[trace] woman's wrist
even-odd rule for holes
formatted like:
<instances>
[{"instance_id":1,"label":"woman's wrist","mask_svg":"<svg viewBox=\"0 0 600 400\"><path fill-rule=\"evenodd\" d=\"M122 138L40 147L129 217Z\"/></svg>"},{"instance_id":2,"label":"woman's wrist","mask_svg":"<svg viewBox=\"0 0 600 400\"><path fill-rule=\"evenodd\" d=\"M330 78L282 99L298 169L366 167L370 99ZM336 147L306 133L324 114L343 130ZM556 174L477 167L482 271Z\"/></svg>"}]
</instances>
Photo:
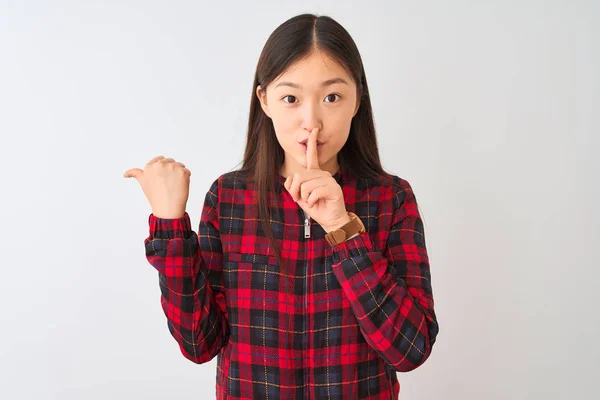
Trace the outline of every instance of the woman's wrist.
<instances>
[{"instance_id":1,"label":"woman's wrist","mask_svg":"<svg viewBox=\"0 0 600 400\"><path fill-rule=\"evenodd\" d=\"M351 221L351 219L349 215L345 215L347 216L340 222L339 222L331 227L323 227L326 233L329 233L335 230L339 229L346 224Z\"/></svg>"}]
</instances>

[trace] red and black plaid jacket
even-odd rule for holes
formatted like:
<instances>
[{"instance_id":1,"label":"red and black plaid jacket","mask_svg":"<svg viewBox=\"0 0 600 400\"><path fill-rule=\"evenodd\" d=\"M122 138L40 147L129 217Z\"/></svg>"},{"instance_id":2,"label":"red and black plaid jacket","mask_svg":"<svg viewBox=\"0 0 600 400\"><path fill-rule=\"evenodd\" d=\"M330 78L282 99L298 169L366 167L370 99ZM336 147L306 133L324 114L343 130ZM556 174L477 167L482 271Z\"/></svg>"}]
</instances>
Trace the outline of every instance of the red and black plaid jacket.
<instances>
[{"instance_id":1,"label":"red and black plaid jacket","mask_svg":"<svg viewBox=\"0 0 600 400\"><path fill-rule=\"evenodd\" d=\"M423 226L414 194L408 182L394 175L388 175L395 184L381 184L379 180L358 180L341 168L334 176L343 190L347 210L357 213L368 231L333 247L324 239L325 231L307 216L283 186L284 178L278 175L278 187L270 196L274 210L271 225L287 267L282 270L256 216L254 205L257 197L251 182L238 171L225 173L212 184L206 196L197 234L192 230L188 213L178 219L160 219L151 214L149 218L150 235L144 242L148 262L158 270L162 305L169 329L185 357L196 363L207 362L217 355L216 396L220 399L397 399L400 388L395 371L413 371L429 357L438 332ZM292 283L288 291L283 284L285 274Z\"/></svg>"}]
</instances>

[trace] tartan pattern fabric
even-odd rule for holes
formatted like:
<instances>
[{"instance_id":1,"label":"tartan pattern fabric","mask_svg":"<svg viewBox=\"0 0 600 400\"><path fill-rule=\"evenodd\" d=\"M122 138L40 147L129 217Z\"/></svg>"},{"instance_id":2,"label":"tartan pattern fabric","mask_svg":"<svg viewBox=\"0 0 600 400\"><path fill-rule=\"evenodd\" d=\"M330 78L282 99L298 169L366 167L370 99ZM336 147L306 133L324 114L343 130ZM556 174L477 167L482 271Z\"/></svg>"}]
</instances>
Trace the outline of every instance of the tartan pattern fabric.
<instances>
[{"instance_id":1,"label":"tartan pattern fabric","mask_svg":"<svg viewBox=\"0 0 600 400\"><path fill-rule=\"evenodd\" d=\"M268 195L272 211L271 226L285 262L285 268L281 269L257 217L254 205L258 199L251 181L239 171L228 172L215 180L206 194L197 235L191 228L190 217L187 213L179 219L162 219L149 214L149 237L144 240L147 260L158 272L162 306L169 330L184 356L195 363L204 363L217 356L216 395L217 399L398 399L400 387L395 371L410 371L423 364L430 355L438 333L423 225L412 188L406 180L394 175L385 175L392 183L379 179L357 179L341 167L334 177L342 188L347 210L356 213L365 225L366 232L333 247L326 242L324 230L307 216L283 186L284 178L277 174L277 189Z\"/></svg>"}]
</instances>

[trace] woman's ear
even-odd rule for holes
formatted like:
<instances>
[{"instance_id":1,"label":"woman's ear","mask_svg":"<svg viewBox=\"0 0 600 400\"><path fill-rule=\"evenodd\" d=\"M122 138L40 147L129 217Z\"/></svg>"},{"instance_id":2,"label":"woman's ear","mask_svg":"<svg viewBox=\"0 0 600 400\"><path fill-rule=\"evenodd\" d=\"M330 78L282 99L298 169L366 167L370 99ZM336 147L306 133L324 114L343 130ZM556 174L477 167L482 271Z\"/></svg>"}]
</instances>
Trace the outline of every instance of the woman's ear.
<instances>
[{"instance_id":1,"label":"woman's ear","mask_svg":"<svg viewBox=\"0 0 600 400\"><path fill-rule=\"evenodd\" d=\"M360 106L360 99L357 99L357 101L355 109L353 114L353 118L355 116Z\"/></svg>"},{"instance_id":2,"label":"woman's ear","mask_svg":"<svg viewBox=\"0 0 600 400\"><path fill-rule=\"evenodd\" d=\"M361 84L357 91L356 106L353 114L353 118L355 116L360 107L361 100L362 96L362 86Z\"/></svg>"},{"instance_id":3,"label":"woman's ear","mask_svg":"<svg viewBox=\"0 0 600 400\"><path fill-rule=\"evenodd\" d=\"M258 85L256 89L256 94L260 102L261 106L261 107L265 113L270 119L271 117L268 109L268 105L266 99L266 92L262 90L262 89L261 85Z\"/></svg>"}]
</instances>

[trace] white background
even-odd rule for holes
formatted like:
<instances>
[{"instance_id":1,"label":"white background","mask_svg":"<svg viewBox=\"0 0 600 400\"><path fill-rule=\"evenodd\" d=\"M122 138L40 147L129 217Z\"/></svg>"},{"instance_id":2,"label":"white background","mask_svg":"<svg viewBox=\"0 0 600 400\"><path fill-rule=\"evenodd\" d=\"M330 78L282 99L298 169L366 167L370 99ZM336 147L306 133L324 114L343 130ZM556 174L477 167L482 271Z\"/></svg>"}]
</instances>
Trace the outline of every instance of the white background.
<instances>
[{"instance_id":1,"label":"white background","mask_svg":"<svg viewBox=\"0 0 600 400\"><path fill-rule=\"evenodd\" d=\"M143 241L148 234L149 205L136 180L122 178L123 172L161 154L184 162L193 173L188 209L196 233L205 192L216 177L239 166L243 152L254 70L264 41L282 21L305 11L334 17L350 32L361 51L371 91L383 167L411 182L423 213L440 334L430 359L419 369L399 375L402 399L563 399L599 397L599 226L599 136L600 4L594 1L393 1L213 2L187 1L4 1L0 1L0 220L1 283L0 396L4 399L117 399L214 398L216 359L199 366L185 359L170 334L160 305L157 273L145 259Z\"/></svg>"}]
</instances>

